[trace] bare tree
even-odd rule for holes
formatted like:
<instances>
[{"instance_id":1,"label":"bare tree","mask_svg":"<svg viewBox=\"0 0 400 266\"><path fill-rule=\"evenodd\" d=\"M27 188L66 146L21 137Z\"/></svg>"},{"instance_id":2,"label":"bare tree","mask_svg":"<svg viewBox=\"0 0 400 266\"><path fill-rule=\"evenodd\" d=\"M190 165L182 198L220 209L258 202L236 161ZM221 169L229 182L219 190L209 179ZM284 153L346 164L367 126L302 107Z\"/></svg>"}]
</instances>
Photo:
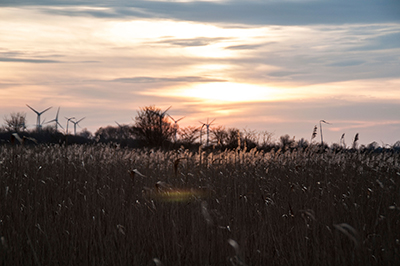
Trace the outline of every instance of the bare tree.
<instances>
[{"instance_id":1,"label":"bare tree","mask_svg":"<svg viewBox=\"0 0 400 266\"><path fill-rule=\"evenodd\" d=\"M180 142L181 142L184 144L192 144L198 139L199 135L198 135L200 131L199 127L189 126L184 128L179 128L178 130L180 138Z\"/></svg>"},{"instance_id":2,"label":"bare tree","mask_svg":"<svg viewBox=\"0 0 400 266\"><path fill-rule=\"evenodd\" d=\"M241 133L239 129L235 128L228 128L227 132L226 145L230 148L240 148L241 146Z\"/></svg>"},{"instance_id":3,"label":"bare tree","mask_svg":"<svg viewBox=\"0 0 400 266\"><path fill-rule=\"evenodd\" d=\"M258 135L256 130L252 130L244 128L242 132L242 138L245 146L250 149L256 147L258 142L259 142L259 135Z\"/></svg>"},{"instance_id":4,"label":"bare tree","mask_svg":"<svg viewBox=\"0 0 400 266\"><path fill-rule=\"evenodd\" d=\"M26 113L22 112L18 112L16 113L14 112L10 114L10 117L6 116L4 118L5 123L4 127L6 131L15 132L20 132L25 130L26 128Z\"/></svg>"},{"instance_id":5,"label":"bare tree","mask_svg":"<svg viewBox=\"0 0 400 266\"><path fill-rule=\"evenodd\" d=\"M79 134L79 136L83 137L87 139L91 139L93 138L93 134L86 128L83 128Z\"/></svg>"},{"instance_id":6,"label":"bare tree","mask_svg":"<svg viewBox=\"0 0 400 266\"><path fill-rule=\"evenodd\" d=\"M115 127L111 126L104 127L100 127L95 133L94 138L100 141L118 141L125 140L133 138L132 133L132 128L127 125L119 125Z\"/></svg>"},{"instance_id":7,"label":"bare tree","mask_svg":"<svg viewBox=\"0 0 400 266\"><path fill-rule=\"evenodd\" d=\"M261 145L262 147L266 147L273 144L272 141L273 143L273 135L274 133L266 131L263 131L259 134L261 134L262 141Z\"/></svg>"},{"instance_id":8,"label":"bare tree","mask_svg":"<svg viewBox=\"0 0 400 266\"><path fill-rule=\"evenodd\" d=\"M211 131L214 137L217 144L218 145L226 145L226 143L228 135L227 131L226 131L224 126L216 126L218 127L214 127Z\"/></svg>"},{"instance_id":9,"label":"bare tree","mask_svg":"<svg viewBox=\"0 0 400 266\"><path fill-rule=\"evenodd\" d=\"M174 135L174 131L173 127L166 117L165 115L166 111L162 112L160 108L156 108L155 106L148 106L139 109L138 114L135 118L135 122L134 131L136 136L141 139L147 142L148 145L162 145L166 141L170 141Z\"/></svg>"},{"instance_id":10,"label":"bare tree","mask_svg":"<svg viewBox=\"0 0 400 266\"><path fill-rule=\"evenodd\" d=\"M285 149L289 149L289 148L293 147L293 146L295 142L294 137L292 139L287 133L286 135L280 136L280 143L281 147Z\"/></svg>"}]
</instances>

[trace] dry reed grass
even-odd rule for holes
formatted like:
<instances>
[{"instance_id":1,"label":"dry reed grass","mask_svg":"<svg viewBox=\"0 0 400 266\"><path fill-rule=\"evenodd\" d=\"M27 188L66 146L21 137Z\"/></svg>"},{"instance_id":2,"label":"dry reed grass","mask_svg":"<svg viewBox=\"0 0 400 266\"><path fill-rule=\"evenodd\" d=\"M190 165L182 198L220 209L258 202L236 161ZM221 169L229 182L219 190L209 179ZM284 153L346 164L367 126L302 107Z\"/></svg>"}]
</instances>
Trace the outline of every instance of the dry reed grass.
<instances>
[{"instance_id":1,"label":"dry reed grass","mask_svg":"<svg viewBox=\"0 0 400 266\"><path fill-rule=\"evenodd\" d=\"M324 152L310 148L304 151L272 151L267 153L255 150L243 151L208 152L140 150L113 148L105 145L64 147L39 145L34 147L13 147L3 146L0 152L0 265L147 265L260 265L394 265L400 262L400 184L400 155L396 153Z\"/></svg>"}]
</instances>

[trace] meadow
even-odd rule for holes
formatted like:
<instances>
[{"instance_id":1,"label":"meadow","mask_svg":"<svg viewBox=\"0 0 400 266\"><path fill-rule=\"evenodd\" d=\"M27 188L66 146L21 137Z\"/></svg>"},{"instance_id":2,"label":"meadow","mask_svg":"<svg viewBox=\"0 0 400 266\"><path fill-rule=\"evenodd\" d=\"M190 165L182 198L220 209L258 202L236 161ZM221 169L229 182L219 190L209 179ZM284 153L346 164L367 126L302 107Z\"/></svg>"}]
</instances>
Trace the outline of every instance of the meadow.
<instances>
[{"instance_id":1,"label":"meadow","mask_svg":"<svg viewBox=\"0 0 400 266\"><path fill-rule=\"evenodd\" d=\"M146 149L135 150L107 145L78 145L64 146L43 144L29 147L2 145L0 149L0 265L246 265L398 265L400 261L400 153L389 150L374 152L320 150L312 146L303 150L275 150L265 152L254 149L247 151L192 151L181 149L166 151Z\"/></svg>"}]
</instances>

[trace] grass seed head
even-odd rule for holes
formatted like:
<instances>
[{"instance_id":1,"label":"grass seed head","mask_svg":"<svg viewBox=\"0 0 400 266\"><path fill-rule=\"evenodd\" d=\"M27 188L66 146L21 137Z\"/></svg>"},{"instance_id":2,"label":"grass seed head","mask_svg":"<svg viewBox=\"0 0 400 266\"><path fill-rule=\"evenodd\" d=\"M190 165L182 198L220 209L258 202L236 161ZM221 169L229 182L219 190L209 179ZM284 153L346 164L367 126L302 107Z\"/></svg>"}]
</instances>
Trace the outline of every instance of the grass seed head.
<instances>
[{"instance_id":1,"label":"grass seed head","mask_svg":"<svg viewBox=\"0 0 400 266\"><path fill-rule=\"evenodd\" d=\"M336 227L334 228L346 235L350 240L354 242L355 246L358 247L359 245L358 237L358 233L356 229L353 228L353 227L346 223L342 223L340 224L335 224L332 226Z\"/></svg>"}]
</instances>

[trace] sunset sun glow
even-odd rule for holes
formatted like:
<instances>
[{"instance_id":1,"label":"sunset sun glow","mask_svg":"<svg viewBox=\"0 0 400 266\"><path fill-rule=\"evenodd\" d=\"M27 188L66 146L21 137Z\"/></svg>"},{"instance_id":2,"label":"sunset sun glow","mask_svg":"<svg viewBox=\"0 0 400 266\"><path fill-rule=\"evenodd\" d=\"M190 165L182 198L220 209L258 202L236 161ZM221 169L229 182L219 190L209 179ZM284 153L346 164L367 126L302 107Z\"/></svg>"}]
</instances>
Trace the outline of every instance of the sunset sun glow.
<instances>
[{"instance_id":1,"label":"sunset sun glow","mask_svg":"<svg viewBox=\"0 0 400 266\"><path fill-rule=\"evenodd\" d=\"M249 84L245 84L226 82L219 83L215 83L201 84L188 89L178 90L178 92L175 96L194 98L201 99L206 101L224 103L239 102L237 103L246 102L266 102L278 99L279 91L276 89L254 85Z\"/></svg>"}]
</instances>

